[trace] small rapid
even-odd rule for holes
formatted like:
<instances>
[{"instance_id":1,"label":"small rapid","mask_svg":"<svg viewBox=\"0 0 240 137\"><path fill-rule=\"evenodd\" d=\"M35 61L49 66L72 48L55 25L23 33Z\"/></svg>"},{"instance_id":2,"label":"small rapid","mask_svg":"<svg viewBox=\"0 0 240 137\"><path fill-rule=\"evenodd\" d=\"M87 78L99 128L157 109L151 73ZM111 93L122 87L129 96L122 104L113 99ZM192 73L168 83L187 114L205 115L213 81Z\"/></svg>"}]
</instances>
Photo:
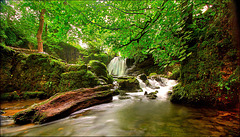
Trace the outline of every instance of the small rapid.
<instances>
[{"instance_id":1,"label":"small rapid","mask_svg":"<svg viewBox=\"0 0 240 137\"><path fill-rule=\"evenodd\" d=\"M149 81L149 85L147 85L147 84L143 82L144 81L140 79L138 75L137 79L139 82L140 87L142 90L144 92L140 94L149 93L158 91L157 92L157 94L156 94L159 100L166 100L168 96L167 95L168 92L171 91L172 91L172 87L176 85L177 84L176 80L169 80L166 78L159 77L160 81L157 81L157 80L153 78L147 79Z\"/></svg>"}]
</instances>

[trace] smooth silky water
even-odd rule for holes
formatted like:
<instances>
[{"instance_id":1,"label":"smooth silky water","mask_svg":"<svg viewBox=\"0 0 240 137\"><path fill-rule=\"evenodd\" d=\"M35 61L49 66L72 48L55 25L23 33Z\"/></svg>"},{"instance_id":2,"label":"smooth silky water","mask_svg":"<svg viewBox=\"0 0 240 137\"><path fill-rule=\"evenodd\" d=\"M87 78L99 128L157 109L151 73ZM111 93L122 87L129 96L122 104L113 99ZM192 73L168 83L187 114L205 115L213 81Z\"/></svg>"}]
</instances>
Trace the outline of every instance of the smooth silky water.
<instances>
[{"instance_id":1,"label":"smooth silky water","mask_svg":"<svg viewBox=\"0 0 240 137\"><path fill-rule=\"evenodd\" d=\"M119 100L118 96L114 96L112 102L99 105L78 111L65 118L49 123L38 125L31 124L23 125L18 125L12 124L1 126L1 135L4 136L121 136L194 136L200 136L204 135L217 136L224 136L234 134L236 135L236 133L239 127L239 117L233 112L229 112L219 111L211 109L186 107L187 106L172 104L167 98L167 92L177 83L174 81L165 79L165 86L160 86L157 99L155 100L150 100L143 96L144 92L128 93L128 95L132 99ZM153 90L148 87L140 80L141 88L146 91ZM150 84L159 84L155 81L151 81Z\"/></svg>"},{"instance_id":2,"label":"smooth silky water","mask_svg":"<svg viewBox=\"0 0 240 137\"><path fill-rule=\"evenodd\" d=\"M130 98L131 99L119 100L118 96L114 96L112 102L94 106L89 108L78 111L65 118L49 123L38 125L31 124L23 125L15 125L10 118L1 117L1 135L4 136L201 136L205 135L209 136L220 136L235 135L239 134L239 115L234 112L219 111L211 109L188 107L171 103L168 99L167 92L171 90L173 86L177 84L176 81L162 78L160 83L153 79L149 79L150 86L149 87L141 80L137 78L143 91L144 92L127 93ZM110 74L120 76L126 75L126 59L122 59L121 57L115 57L108 66L108 70ZM158 91L156 100L150 100L144 96L145 91L149 93Z\"/></svg>"}]
</instances>

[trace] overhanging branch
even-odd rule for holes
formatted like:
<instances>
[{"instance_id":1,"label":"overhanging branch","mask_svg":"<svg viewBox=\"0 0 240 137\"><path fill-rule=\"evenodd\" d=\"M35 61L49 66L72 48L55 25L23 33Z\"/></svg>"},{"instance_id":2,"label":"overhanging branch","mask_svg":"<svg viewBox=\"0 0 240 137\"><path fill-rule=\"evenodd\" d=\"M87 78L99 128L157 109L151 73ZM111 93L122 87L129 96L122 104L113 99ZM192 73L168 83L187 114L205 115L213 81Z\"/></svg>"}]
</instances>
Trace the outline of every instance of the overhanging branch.
<instances>
[{"instance_id":1,"label":"overhanging branch","mask_svg":"<svg viewBox=\"0 0 240 137\"><path fill-rule=\"evenodd\" d=\"M81 13L88 23L95 25L104 29L113 30L115 30L116 32L116 30L129 29L129 28L134 26L140 29L144 29L143 28L135 24L131 24L130 26L126 27L113 28L101 25L97 23L91 21L87 18L85 14L82 13L82 11L75 9L70 5L68 4L70 7L71 8L74 10L76 10Z\"/></svg>"},{"instance_id":2,"label":"overhanging branch","mask_svg":"<svg viewBox=\"0 0 240 137\"><path fill-rule=\"evenodd\" d=\"M163 11L165 7L164 8L164 4L169 0L165 0L161 6L162 8L161 7L160 11L158 11L154 17L156 19L150 20L152 21L148 21L146 22L144 27L140 33L138 33L138 34L134 39L130 39L130 41L129 42L125 44L120 46L120 48L121 48L130 44L135 41L139 42L139 40L148 32L147 28L148 30L148 26L150 26L150 24L154 24L159 18L161 15L161 11Z\"/></svg>"}]
</instances>

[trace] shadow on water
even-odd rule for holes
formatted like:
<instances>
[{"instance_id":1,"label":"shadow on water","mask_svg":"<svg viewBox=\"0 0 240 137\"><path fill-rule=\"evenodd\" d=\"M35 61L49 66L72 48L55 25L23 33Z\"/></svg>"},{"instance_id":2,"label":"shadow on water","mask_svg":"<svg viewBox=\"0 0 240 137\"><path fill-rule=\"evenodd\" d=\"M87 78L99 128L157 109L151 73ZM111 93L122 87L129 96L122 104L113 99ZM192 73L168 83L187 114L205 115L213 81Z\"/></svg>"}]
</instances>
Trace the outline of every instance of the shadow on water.
<instances>
[{"instance_id":1,"label":"shadow on water","mask_svg":"<svg viewBox=\"0 0 240 137\"><path fill-rule=\"evenodd\" d=\"M167 101L162 101L164 102L160 102L136 103L132 104L125 109L119 110L118 117L120 121L120 127L125 130L125 135L151 136L195 136L204 135L221 136L225 136L231 134L235 135L239 134L239 121L238 123L239 117L234 119L228 120L222 116L232 116L232 114L225 112L209 109L198 109L194 108L186 107L179 105L173 104Z\"/></svg>"}]
</instances>

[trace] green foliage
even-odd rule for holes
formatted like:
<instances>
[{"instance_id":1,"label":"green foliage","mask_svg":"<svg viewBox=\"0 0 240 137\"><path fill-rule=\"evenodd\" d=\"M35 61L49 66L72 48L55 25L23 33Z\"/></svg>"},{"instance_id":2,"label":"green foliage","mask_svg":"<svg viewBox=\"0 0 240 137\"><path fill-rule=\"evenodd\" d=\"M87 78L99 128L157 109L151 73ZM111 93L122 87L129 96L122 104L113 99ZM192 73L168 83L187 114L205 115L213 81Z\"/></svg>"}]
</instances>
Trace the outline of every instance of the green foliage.
<instances>
[{"instance_id":1,"label":"green foliage","mask_svg":"<svg viewBox=\"0 0 240 137\"><path fill-rule=\"evenodd\" d=\"M38 98L41 99L46 98L46 93L42 91L37 91L39 92L25 92L21 93L24 95L22 95L24 99Z\"/></svg>"},{"instance_id":2,"label":"green foliage","mask_svg":"<svg viewBox=\"0 0 240 137\"><path fill-rule=\"evenodd\" d=\"M231 13L228 9L227 11L225 6L229 6L231 4L228 2L220 3L215 7L210 8L208 12L200 15L196 18L205 18L205 25L202 24L196 20L195 24L197 28L193 32L197 34L193 34L197 40L189 49L188 47L188 52L192 52L192 55L188 57L185 61L181 63L180 74L180 78L181 84L177 86L174 90L171 101L176 102L192 104L199 105L207 105L217 107L223 109L228 107L232 107L240 100L236 97L239 96L239 89L235 86L240 82L237 82L239 75L235 75L239 67L237 61L237 52L234 48L232 34L229 29L223 26L228 26L232 23L228 20L231 19ZM218 13L222 13L216 16L214 16ZM187 43L191 43L191 41L187 41Z\"/></svg>"},{"instance_id":3,"label":"green foliage","mask_svg":"<svg viewBox=\"0 0 240 137\"><path fill-rule=\"evenodd\" d=\"M12 32L10 28L7 28L6 33L5 31L7 38L5 42L6 42L6 45L11 46L16 42L16 35Z\"/></svg>"},{"instance_id":4,"label":"green foliage","mask_svg":"<svg viewBox=\"0 0 240 137\"><path fill-rule=\"evenodd\" d=\"M181 77L180 76L181 72L179 67L176 68L175 67L172 71L172 74L167 78L177 80Z\"/></svg>"},{"instance_id":5,"label":"green foliage","mask_svg":"<svg viewBox=\"0 0 240 137\"><path fill-rule=\"evenodd\" d=\"M196 100L207 100L216 105L223 99L225 104L231 104L231 98L235 102L237 101L236 97L239 93L235 87L239 80L239 75L236 75L238 63L235 61L239 54L232 43L234 34L230 31L232 14L230 10L231 1L216 1L212 0L204 1L197 0L191 1L154 0L152 1L49 1L11 1L7 4L1 4L2 9L1 20L0 40L6 44L17 45L23 45L29 42L37 45L35 35L38 29L39 19L39 14L41 9L46 9L45 24L43 35L44 44L53 50L59 49L59 41L74 43L75 47L80 38L89 45L87 50L82 49L82 54L80 62L84 61L92 66L83 77L90 77L94 79L93 71L98 77L107 81L111 79L102 64L107 64L113 56L120 53L123 57L134 58L137 62L142 62L151 56L159 67L147 70L146 74L160 70L162 71L172 67L177 63L181 64L180 71L175 69L171 77L177 78L180 74L181 87L178 92L172 94L185 99L189 102ZM54 89L60 82L67 87L67 83L74 84L69 79L75 74L78 78L83 71L79 70L73 74L72 70L80 68L72 68L67 71L62 62L51 59L44 55L31 55L23 59L21 63L13 64L7 62L13 59L12 52L4 49L8 55L4 56L5 64L2 74L16 79L17 77L26 78L31 77L23 87L30 90L31 86L28 81L32 81L35 87L44 87L49 90ZM15 76L10 70L12 66L26 70L27 74L19 73ZM202 10L205 5L209 8L204 12ZM61 76L70 81L61 81ZM99 60L96 66L92 60ZM48 82L37 83L40 79ZM32 70L35 70L34 76L31 75ZM43 65L38 69L36 65ZM5 83L8 79L1 80ZM104 50L108 55L102 53ZM85 81L87 85L91 85Z\"/></svg>"},{"instance_id":6,"label":"green foliage","mask_svg":"<svg viewBox=\"0 0 240 137\"><path fill-rule=\"evenodd\" d=\"M20 97L16 91L9 93L2 93L0 97L2 101L3 100L9 100L7 101L15 100L19 100L20 98Z\"/></svg>"},{"instance_id":7,"label":"green foliage","mask_svg":"<svg viewBox=\"0 0 240 137\"><path fill-rule=\"evenodd\" d=\"M83 60L85 63L89 63L89 61L93 60L97 60L104 63L105 65L109 63L111 61L111 57L108 55L104 53L93 53L89 51L86 52L88 52L86 56L83 56Z\"/></svg>"},{"instance_id":8,"label":"green foliage","mask_svg":"<svg viewBox=\"0 0 240 137\"><path fill-rule=\"evenodd\" d=\"M178 2L167 0L153 1L107 1L103 2L85 1L70 1L66 2L50 1L46 2L32 1L24 1L16 2L12 1L8 4L14 5L14 8L8 5L5 6L4 13L9 13L4 16L2 21L6 24L17 29L26 36L22 39L30 42L36 44L36 39L34 42L34 35L38 29L38 23L39 11L42 9L46 9L45 22L46 25L43 34L44 43L50 47L55 48L59 47L56 43L60 41L66 42L76 40L77 42L80 38L89 45L89 47L92 51L93 55L87 55L87 61L99 58L100 61L107 63L106 58L103 54L99 55L99 52L105 51L112 56L120 51L122 56L132 58L141 62L146 58L148 54L152 55L159 66L164 68L185 60L192 53L185 50L189 47L183 42L192 40L192 31L185 32L181 37L184 40L178 40L182 25L182 19L189 14L191 10L182 15L182 2ZM195 15L201 13L200 9L204 6L204 2L196 1ZM24 15L12 23L7 19L16 15L17 14ZM186 9L191 9L191 4L187 2ZM192 24L192 28L196 26ZM26 28L33 28L30 30Z\"/></svg>"}]
</instances>

